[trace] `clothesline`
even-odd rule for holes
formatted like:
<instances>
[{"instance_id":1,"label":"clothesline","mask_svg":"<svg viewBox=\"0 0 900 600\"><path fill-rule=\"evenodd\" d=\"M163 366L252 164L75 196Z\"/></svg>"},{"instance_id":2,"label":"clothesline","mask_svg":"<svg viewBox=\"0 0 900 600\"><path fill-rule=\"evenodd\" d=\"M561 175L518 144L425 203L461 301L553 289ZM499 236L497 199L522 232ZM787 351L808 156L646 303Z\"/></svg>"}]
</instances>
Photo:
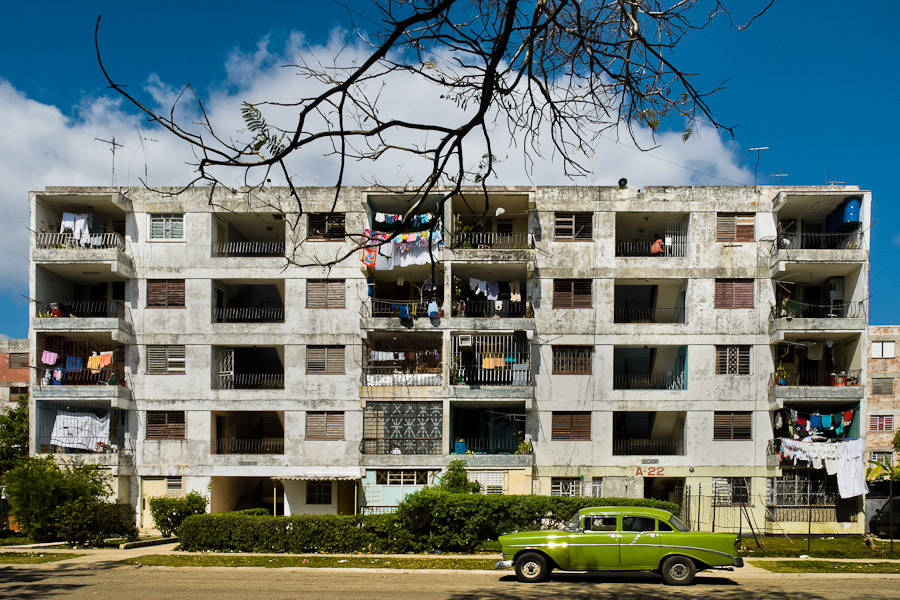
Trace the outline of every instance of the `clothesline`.
<instances>
[{"instance_id":1,"label":"clothesline","mask_svg":"<svg viewBox=\"0 0 900 600\"><path fill-rule=\"evenodd\" d=\"M849 498L869 493L865 478L864 444L862 439L845 440L840 442L826 443L801 441L788 438L781 438L781 459L786 460L793 460L794 464L799 460L810 463L812 468L817 469L825 468L828 475L836 475L839 493L842 498Z\"/></svg>"},{"instance_id":2,"label":"clothesline","mask_svg":"<svg viewBox=\"0 0 900 600\"><path fill-rule=\"evenodd\" d=\"M477 295L485 295L486 299L490 301L494 301L498 300L500 291L499 282L482 280L475 278L469 278L469 288ZM519 281L506 282L510 289L510 302L521 302L521 285Z\"/></svg>"},{"instance_id":3,"label":"clothesline","mask_svg":"<svg viewBox=\"0 0 900 600\"><path fill-rule=\"evenodd\" d=\"M831 432L835 435L842 435L845 429L851 425L855 414L854 409L830 414L802 413L794 409L784 409L788 414L790 431L793 439L799 439L806 436L800 434L819 432L824 433ZM776 416L776 429L780 429L784 426L778 422L784 416L779 412Z\"/></svg>"},{"instance_id":4,"label":"clothesline","mask_svg":"<svg viewBox=\"0 0 900 600\"><path fill-rule=\"evenodd\" d=\"M416 360L423 359L440 361L441 353L439 350L433 350L406 352L398 352L370 350L369 355L370 360L375 361L406 360Z\"/></svg>"},{"instance_id":5,"label":"clothesline","mask_svg":"<svg viewBox=\"0 0 900 600\"><path fill-rule=\"evenodd\" d=\"M403 214L393 214L377 212L375 214L375 222L391 224L401 222L403 221ZM412 226L419 226L431 222L435 215L431 213L425 213L427 214L413 215L409 221Z\"/></svg>"},{"instance_id":6,"label":"clothesline","mask_svg":"<svg viewBox=\"0 0 900 600\"><path fill-rule=\"evenodd\" d=\"M361 260L366 266L373 267L377 270L391 270L396 267L404 267L412 265L424 265L430 262L433 250L443 246L443 238L440 231L427 231L398 234L391 239L391 234L365 229L364 234L374 245L363 247Z\"/></svg>"}]
</instances>

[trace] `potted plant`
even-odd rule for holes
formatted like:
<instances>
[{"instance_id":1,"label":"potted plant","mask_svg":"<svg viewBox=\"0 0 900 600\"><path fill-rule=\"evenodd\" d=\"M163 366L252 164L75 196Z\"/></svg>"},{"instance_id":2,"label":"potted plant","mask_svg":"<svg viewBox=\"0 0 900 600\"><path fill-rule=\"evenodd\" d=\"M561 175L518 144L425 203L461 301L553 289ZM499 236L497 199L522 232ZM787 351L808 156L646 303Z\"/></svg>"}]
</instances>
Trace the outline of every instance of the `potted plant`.
<instances>
[{"instance_id":1,"label":"potted plant","mask_svg":"<svg viewBox=\"0 0 900 600\"><path fill-rule=\"evenodd\" d=\"M778 384L778 385L782 386L787 385L787 371L783 366L779 365L775 371L775 378Z\"/></svg>"}]
</instances>

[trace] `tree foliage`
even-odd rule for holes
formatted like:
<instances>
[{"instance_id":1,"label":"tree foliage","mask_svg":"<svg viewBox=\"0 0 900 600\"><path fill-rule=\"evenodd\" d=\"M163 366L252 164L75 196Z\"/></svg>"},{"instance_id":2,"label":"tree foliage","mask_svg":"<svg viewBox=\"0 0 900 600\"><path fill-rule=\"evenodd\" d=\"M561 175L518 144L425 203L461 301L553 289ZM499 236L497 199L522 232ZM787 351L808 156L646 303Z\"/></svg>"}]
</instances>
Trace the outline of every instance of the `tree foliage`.
<instances>
[{"instance_id":1,"label":"tree foliage","mask_svg":"<svg viewBox=\"0 0 900 600\"><path fill-rule=\"evenodd\" d=\"M479 483L470 481L465 468L468 463L464 460L454 460L449 463L440 480L439 488L447 492L456 493L478 493L481 487Z\"/></svg>"},{"instance_id":2,"label":"tree foliage","mask_svg":"<svg viewBox=\"0 0 900 600\"><path fill-rule=\"evenodd\" d=\"M27 399L22 398L16 406L0 414L0 482L2 482L5 474L15 466L17 462L28 455L29 439L29 416Z\"/></svg>"},{"instance_id":3,"label":"tree foliage","mask_svg":"<svg viewBox=\"0 0 900 600\"><path fill-rule=\"evenodd\" d=\"M169 497L165 496L153 497L149 499L150 512L156 527L164 537L170 537L173 533L177 533L179 527L187 517L206 513L207 499L195 490L182 497Z\"/></svg>"}]
</instances>

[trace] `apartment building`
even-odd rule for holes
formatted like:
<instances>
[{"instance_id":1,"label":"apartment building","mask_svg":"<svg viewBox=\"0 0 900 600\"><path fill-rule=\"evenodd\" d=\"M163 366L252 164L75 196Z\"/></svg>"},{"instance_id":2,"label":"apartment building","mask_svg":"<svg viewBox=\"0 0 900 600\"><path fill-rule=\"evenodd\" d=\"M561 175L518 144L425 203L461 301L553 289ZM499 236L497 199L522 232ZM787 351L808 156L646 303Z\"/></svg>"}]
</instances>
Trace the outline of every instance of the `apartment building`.
<instances>
[{"instance_id":1,"label":"apartment building","mask_svg":"<svg viewBox=\"0 0 900 600\"><path fill-rule=\"evenodd\" d=\"M29 347L27 339L0 339L0 412L27 397L30 377L29 366Z\"/></svg>"},{"instance_id":2,"label":"apartment building","mask_svg":"<svg viewBox=\"0 0 900 600\"><path fill-rule=\"evenodd\" d=\"M441 204L439 196L419 200L366 188L311 188L300 189L303 215L285 188L249 193L196 190L172 196L143 189L53 188L31 193L31 268L32 451L106 464L113 474L119 499L133 503L147 528L146 497L197 490L210 496L212 511L264 506L280 514L392 511L404 495L430 484L451 460L462 458L487 493L647 497L677 501L694 526L715 530L804 531L812 520L819 531L862 532L862 498L840 499L835 475L789 460L780 440L813 437L818 443L859 437L865 433L869 193L854 187L658 187L639 189L619 187L490 187L487 197L474 188Z\"/></svg>"}]
</instances>

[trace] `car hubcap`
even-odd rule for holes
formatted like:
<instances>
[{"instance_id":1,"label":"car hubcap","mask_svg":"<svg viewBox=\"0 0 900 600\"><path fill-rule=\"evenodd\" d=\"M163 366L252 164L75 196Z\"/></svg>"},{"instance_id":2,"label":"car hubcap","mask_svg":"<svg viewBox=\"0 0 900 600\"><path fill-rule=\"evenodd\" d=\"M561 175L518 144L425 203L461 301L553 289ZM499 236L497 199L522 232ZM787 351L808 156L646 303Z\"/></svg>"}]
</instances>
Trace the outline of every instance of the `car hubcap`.
<instances>
[{"instance_id":1,"label":"car hubcap","mask_svg":"<svg viewBox=\"0 0 900 600\"><path fill-rule=\"evenodd\" d=\"M540 567L537 563L533 562L528 562L523 565L522 571L524 575L529 578L534 578L540 574Z\"/></svg>"},{"instance_id":2,"label":"car hubcap","mask_svg":"<svg viewBox=\"0 0 900 600\"><path fill-rule=\"evenodd\" d=\"M673 579L679 580L683 579L687 576L688 570L685 564L675 564L670 569L670 574Z\"/></svg>"}]
</instances>

